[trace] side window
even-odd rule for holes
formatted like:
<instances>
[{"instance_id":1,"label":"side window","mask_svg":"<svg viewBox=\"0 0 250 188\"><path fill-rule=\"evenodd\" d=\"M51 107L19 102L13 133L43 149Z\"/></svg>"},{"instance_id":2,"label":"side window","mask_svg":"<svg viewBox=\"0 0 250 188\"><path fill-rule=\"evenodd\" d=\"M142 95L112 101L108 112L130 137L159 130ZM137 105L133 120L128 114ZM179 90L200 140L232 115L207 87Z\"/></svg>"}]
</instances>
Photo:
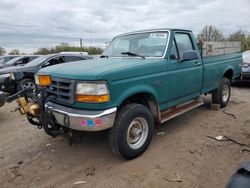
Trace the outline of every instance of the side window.
<instances>
[{"instance_id":1,"label":"side window","mask_svg":"<svg viewBox=\"0 0 250 188\"><path fill-rule=\"evenodd\" d=\"M175 35L175 39L176 41L179 54L180 58L182 58L183 57L183 53L186 51L193 50L193 47L192 42L189 35L185 33L176 33Z\"/></svg>"},{"instance_id":2,"label":"side window","mask_svg":"<svg viewBox=\"0 0 250 188\"><path fill-rule=\"evenodd\" d=\"M24 59L23 57L22 64L25 64L29 62L30 60L30 58L29 57L25 57Z\"/></svg>"},{"instance_id":3,"label":"side window","mask_svg":"<svg viewBox=\"0 0 250 188\"><path fill-rule=\"evenodd\" d=\"M66 62L65 57L66 56L61 56L59 57L58 58L58 63L60 64Z\"/></svg>"},{"instance_id":4,"label":"side window","mask_svg":"<svg viewBox=\"0 0 250 188\"><path fill-rule=\"evenodd\" d=\"M171 52L170 59L174 60L179 59L178 55L175 41L173 41Z\"/></svg>"},{"instance_id":5,"label":"side window","mask_svg":"<svg viewBox=\"0 0 250 188\"><path fill-rule=\"evenodd\" d=\"M23 58L20 59L13 64L18 65L19 65L23 63Z\"/></svg>"},{"instance_id":6,"label":"side window","mask_svg":"<svg viewBox=\"0 0 250 188\"><path fill-rule=\"evenodd\" d=\"M86 60L86 58L78 56L67 56L66 58L66 62L78 61L85 60Z\"/></svg>"},{"instance_id":7,"label":"side window","mask_svg":"<svg viewBox=\"0 0 250 188\"><path fill-rule=\"evenodd\" d=\"M15 61L15 65L22 65L28 63L28 57L26 57L19 59L16 63Z\"/></svg>"},{"instance_id":8,"label":"side window","mask_svg":"<svg viewBox=\"0 0 250 188\"><path fill-rule=\"evenodd\" d=\"M53 58L46 62L43 66L44 67L55 65L62 63L66 62L65 61L65 57L64 56L61 56Z\"/></svg>"}]
</instances>

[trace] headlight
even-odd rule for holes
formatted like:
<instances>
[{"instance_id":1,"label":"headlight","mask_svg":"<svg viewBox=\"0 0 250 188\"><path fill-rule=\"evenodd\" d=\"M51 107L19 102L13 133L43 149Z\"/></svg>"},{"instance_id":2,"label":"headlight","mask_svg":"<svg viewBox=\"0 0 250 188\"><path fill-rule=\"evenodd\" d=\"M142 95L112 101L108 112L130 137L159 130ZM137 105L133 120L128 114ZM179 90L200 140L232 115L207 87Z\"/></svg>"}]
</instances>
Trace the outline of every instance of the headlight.
<instances>
[{"instance_id":1,"label":"headlight","mask_svg":"<svg viewBox=\"0 0 250 188\"><path fill-rule=\"evenodd\" d=\"M14 73L10 73L10 78L13 80L15 80L15 76Z\"/></svg>"},{"instance_id":2,"label":"headlight","mask_svg":"<svg viewBox=\"0 0 250 188\"><path fill-rule=\"evenodd\" d=\"M84 82L82 83L78 83L76 89L76 99L78 102L82 102L99 103L108 102L110 98L109 93L107 86L105 82L92 82L94 83L88 82Z\"/></svg>"},{"instance_id":3,"label":"headlight","mask_svg":"<svg viewBox=\"0 0 250 188\"><path fill-rule=\"evenodd\" d=\"M6 78L10 77L10 73L5 73L7 74L1 74L0 77L2 78Z\"/></svg>"},{"instance_id":4,"label":"headlight","mask_svg":"<svg viewBox=\"0 0 250 188\"><path fill-rule=\"evenodd\" d=\"M45 86L46 86L50 85L52 81L51 80L51 76L49 75L35 75L35 81L36 85Z\"/></svg>"}]
</instances>

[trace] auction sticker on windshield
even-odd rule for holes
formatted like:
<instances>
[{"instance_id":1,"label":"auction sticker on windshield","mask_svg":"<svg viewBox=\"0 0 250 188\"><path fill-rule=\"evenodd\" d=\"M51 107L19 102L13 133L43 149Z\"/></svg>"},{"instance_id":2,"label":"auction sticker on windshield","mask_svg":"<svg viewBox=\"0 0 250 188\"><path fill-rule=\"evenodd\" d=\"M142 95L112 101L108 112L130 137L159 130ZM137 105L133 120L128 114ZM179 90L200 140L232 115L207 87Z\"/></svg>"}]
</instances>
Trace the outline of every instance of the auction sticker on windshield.
<instances>
[{"instance_id":1,"label":"auction sticker on windshield","mask_svg":"<svg viewBox=\"0 0 250 188\"><path fill-rule=\"evenodd\" d=\"M167 38L167 33L151 33L149 37L152 38Z\"/></svg>"}]
</instances>

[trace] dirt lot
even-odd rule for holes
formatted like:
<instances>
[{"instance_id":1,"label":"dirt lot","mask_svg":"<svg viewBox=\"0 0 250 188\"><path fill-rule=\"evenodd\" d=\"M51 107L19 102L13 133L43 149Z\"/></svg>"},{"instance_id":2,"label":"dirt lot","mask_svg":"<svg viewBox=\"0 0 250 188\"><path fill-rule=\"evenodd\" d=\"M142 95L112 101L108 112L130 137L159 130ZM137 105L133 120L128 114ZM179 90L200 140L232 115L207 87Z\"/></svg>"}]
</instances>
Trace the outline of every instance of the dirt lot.
<instances>
[{"instance_id":1,"label":"dirt lot","mask_svg":"<svg viewBox=\"0 0 250 188\"><path fill-rule=\"evenodd\" d=\"M250 152L243 151L243 147L231 142L220 142L207 137L208 136L214 137L220 135L228 136L239 142L250 145L250 86L233 87L231 101L228 107L219 111L213 111L209 109L210 97L205 97L206 103L205 105L169 121L163 126L157 126L151 145L143 155L136 159L129 161L124 161L117 158L113 155L109 149L105 132L96 134L86 134L82 142L75 144L71 147L68 142L68 139L60 137L56 138L51 138L42 131L31 125L26 121L25 117L19 115L19 113L10 112L15 106L15 104L9 104L4 107L0 108L0 177L1 187L105 187L168 187L175 188L179 187L188 188L198 188L224 187L229 177L239 163L246 160L250 160ZM73 184L78 181L82 184Z\"/></svg>"}]
</instances>

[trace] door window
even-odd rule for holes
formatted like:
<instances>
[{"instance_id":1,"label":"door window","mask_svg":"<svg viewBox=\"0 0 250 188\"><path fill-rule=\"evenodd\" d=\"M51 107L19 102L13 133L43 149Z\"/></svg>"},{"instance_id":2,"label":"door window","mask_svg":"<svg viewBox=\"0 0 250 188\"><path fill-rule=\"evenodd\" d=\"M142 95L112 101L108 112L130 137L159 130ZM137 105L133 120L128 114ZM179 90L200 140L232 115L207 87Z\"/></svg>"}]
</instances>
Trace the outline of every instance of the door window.
<instances>
[{"instance_id":1,"label":"door window","mask_svg":"<svg viewBox=\"0 0 250 188\"><path fill-rule=\"evenodd\" d=\"M77 61L86 60L86 58L78 56L67 56L66 58L66 62L70 62Z\"/></svg>"},{"instance_id":2,"label":"door window","mask_svg":"<svg viewBox=\"0 0 250 188\"><path fill-rule=\"evenodd\" d=\"M184 57L183 56L183 53L187 51L194 50L191 39L190 38L189 34L183 33L176 33L175 35L175 39L177 44L177 48L179 53L180 58Z\"/></svg>"},{"instance_id":3,"label":"door window","mask_svg":"<svg viewBox=\"0 0 250 188\"><path fill-rule=\"evenodd\" d=\"M171 52L170 59L174 60L179 59L177 50L175 41L173 41Z\"/></svg>"},{"instance_id":4,"label":"door window","mask_svg":"<svg viewBox=\"0 0 250 188\"><path fill-rule=\"evenodd\" d=\"M44 67L55 65L62 63L66 62L65 61L65 57L64 56L61 56L53 58L46 62L43 66Z\"/></svg>"},{"instance_id":5,"label":"door window","mask_svg":"<svg viewBox=\"0 0 250 188\"><path fill-rule=\"evenodd\" d=\"M25 64L29 62L29 57L24 57L20 59L16 62L15 61L15 65L21 65Z\"/></svg>"}]
</instances>

